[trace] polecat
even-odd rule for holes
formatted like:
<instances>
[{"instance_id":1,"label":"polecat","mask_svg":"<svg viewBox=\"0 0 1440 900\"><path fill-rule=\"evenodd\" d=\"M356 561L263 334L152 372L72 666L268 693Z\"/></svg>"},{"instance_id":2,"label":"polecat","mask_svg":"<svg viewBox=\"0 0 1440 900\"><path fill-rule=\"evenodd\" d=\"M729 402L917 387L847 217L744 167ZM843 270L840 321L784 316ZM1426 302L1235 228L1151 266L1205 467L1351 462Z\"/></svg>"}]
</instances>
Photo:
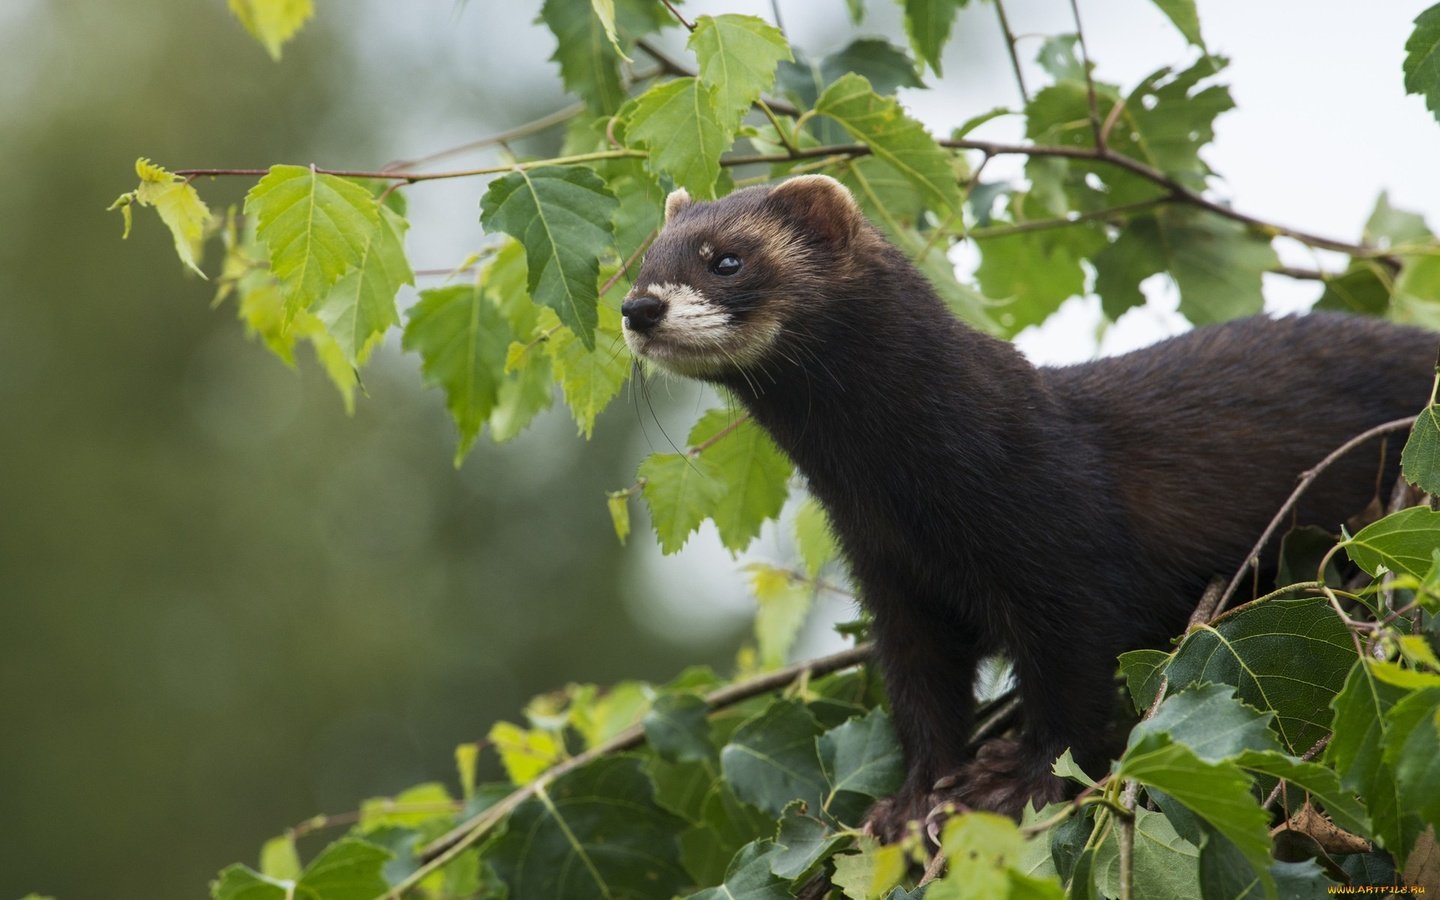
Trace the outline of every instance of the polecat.
<instances>
[{"instance_id":1,"label":"polecat","mask_svg":"<svg viewBox=\"0 0 1440 900\"><path fill-rule=\"evenodd\" d=\"M967 327L950 314L921 274L866 221L847 189L827 176L805 176L698 204L678 190L666 202L666 221L622 307L629 347L669 371L715 383L731 392L792 458L830 517L873 623L873 636L909 773L899 793L870 812L871 830L892 838L944 798L1017 816L1027 802L1060 799L1065 788L1050 768L1064 748L1097 777L1107 766L1117 653L1164 643L1180 632L1211 577L1233 574L1302 473L1351 436L1422 407L1432 382L1436 335L1375 320L1320 314L1280 319L1252 318L1194 331L1127 355L1061 368L1036 368L1010 344ZM1384 450L1378 439L1332 468L1301 504L1297 519L1335 527L1395 478L1398 438ZM977 661L998 651L1012 658L1024 709L1020 741L993 741L967 760ZM936 779L952 775L953 789L935 792Z\"/></svg>"}]
</instances>

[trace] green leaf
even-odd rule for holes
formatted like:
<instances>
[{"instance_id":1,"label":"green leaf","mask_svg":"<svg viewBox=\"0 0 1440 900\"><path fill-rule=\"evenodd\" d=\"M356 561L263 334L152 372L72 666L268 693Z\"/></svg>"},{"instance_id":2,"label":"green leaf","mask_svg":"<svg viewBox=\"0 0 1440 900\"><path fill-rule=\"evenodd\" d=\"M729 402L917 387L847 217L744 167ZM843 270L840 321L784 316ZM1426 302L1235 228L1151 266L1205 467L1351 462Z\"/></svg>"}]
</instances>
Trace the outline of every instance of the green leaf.
<instances>
[{"instance_id":1,"label":"green leaf","mask_svg":"<svg viewBox=\"0 0 1440 900\"><path fill-rule=\"evenodd\" d=\"M668 555L681 549L692 532L696 531L717 501L715 482L706 476L688 454L652 454L639 466L638 477L643 483L642 492L650 511L651 520L663 553Z\"/></svg>"},{"instance_id":2,"label":"green leaf","mask_svg":"<svg viewBox=\"0 0 1440 900\"><path fill-rule=\"evenodd\" d=\"M898 883L904 876L909 863L900 844L882 846L872 839L864 838L859 841L859 853L849 853L832 857L835 870L832 879L836 887L840 888L845 896L854 900L882 900Z\"/></svg>"},{"instance_id":3,"label":"green leaf","mask_svg":"<svg viewBox=\"0 0 1440 900\"><path fill-rule=\"evenodd\" d=\"M790 572L760 563L753 563L745 567L751 576L752 588L759 605L755 625L760 661L763 667L771 669L783 666L813 604L813 591L807 586L793 578Z\"/></svg>"},{"instance_id":4,"label":"green leaf","mask_svg":"<svg viewBox=\"0 0 1440 900\"><path fill-rule=\"evenodd\" d=\"M949 37L958 10L966 5L969 0L900 0L904 13L904 24L907 35L921 60L928 63L937 75L941 74L941 57L943 48Z\"/></svg>"},{"instance_id":5,"label":"green leaf","mask_svg":"<svg viewBox=\"0 0 1440 900\"><path fill-rule=\"evenodd\" d=\"M619 204L593 170L579 166L546 166L527 171L514 171L491 183L482 200L481 224L488 230L504 231L524 244L528 271L528 291L535 302L554 309L562 322L580 337L586 348L594 350L597 318L599 257L611 249L613 241L611 220Z\"/></svg>"},{"instance_id":6,"label":"green leaf","mask_svg":"<svg viewBox=\"0 0 1440 900\"><path fill-rule=\"evenodd\" d=\"M1238 608L1213 625L1200 627L1188 634L1165 669L1171 691L1179 691L1192 684L1214 682L1237 686L1239 700L1257 709L1276 712L1275 729L1287 749L1296 756L1305 752L1329 729L1327 706L1344 683L1355 657L1348 631L1323 598L1276 600Z\"/></svg>"},{"instance_id":7,"label":"green leaf","mask_svg":"<svg viewBox=\"0 0 1440 900\"><path fill-rule=\"evenodd\" d=\"M697 55L700 82L713 90L714 109L732 132L756 100L774 85L776 67L783 60L793 60L788 43L780 30L754 15L699 16L687 45Z\"/></svg>"},{"instance_id":8,"label":"green leaf","mask_svg":"<svg viewBox=\"0 0 1440 900\"><path fill-rule=\"evenodd\" d=\"M849 842L850 837L843 832L833 830L824 822L812 816L805 815L792 808L787 808L781 819L775 841L780 851L771 858L771 871L790 882L806 878L841 845Z\"/></svg>"},{"instance_id":9,"label":"green leaf","mask_svg":"<svg viewBox=\"0 0 1440 900\"><path fill-rule=\"evenodd\" d=\"M1381 566L1397 574L1408 574L1419 578L1424 576L1431 566L1433 551L1440 546L1440 513L1424 507L1414 507L1389 515L1367 526L1342 544L1351 560L1373 576L1378 576Z\"/></svg>"},{"instance_id":10,"label":"green leaf","mask_svg":"<svg viewBox=\"0 0 1440 900\"><path fill-rule=\"evenodd\" d=\"M1336 772L1322 765L1272 751L1246 751L1233 760L1242 768L1285 780L1309 793L1341 827L1358 834L1369 834L1370 826L1368 814L1352 793L1342 788L1339 776Z\"/></svg>"},{"instance_id":11,"label":"green leaf","mask_svg":"<svg viewBox=\"0 0 1440 900\"><path fill-rule=\"evenodd\" d=\"M739 798L774 816L779 816L793 800L803 800L811 814L817 814L823 807L828 785L817 754L815 739L822 733L820 725L801 702L794 700L778 700L739 727L721 751L721 763L724 776Z\"/></svg>"},{"instance_id":12,"label":"green leaf","mask_svg":"<svg viewBox=\"0 0 1440 900\"><path fill-rule=\"evenodd\" d=\"M771 861L777 854L777 847L769 841L755 841L741 848L729 864L722 884L688 895L687 900L788 900L792 896L788 888L788 882L771 872Z\"/></svg>"},{"instance_id":13,"label":"green leaf","mask_svg":"<svg viewBox=\"0 0 1440 900\"><path fill-rule=\"evenodd\" d=\"M1101 295L1106 313L1113 318L1129 308L1143 303L1139 282L1163 270L1173 280L1180 292L1180 311L1195 324L1211 324L1262 311L1261 276L1279 263L1268 239L1255 236L1242 224L1201 211L1166 208L1152 215L1133 218L1113 244L1095 256L1096 289Z\"/></svg>"},{"instance_id":14,"label":"green leaf","mask_svg":"<svg viewBox=\"0 0 1440 900\"><path fill-rule=\"evenodd\" d=\"M876 708L864 716L852 719L828 731L817 740L817 747L822 765L831 785L831 797L844 792L862 795L866 800L866 806L897 791L905 775L903 754L889 718L882 709Z\"/></svg>"},{"instance_id":15,"label":"green leaf","mask_svg":"<svg viewBox=\"0 0 1440 900\"><path fill-rule=\"evenodd\" d=\"M188 180L176 175L144 158L139 158L135 167L141 181L136 190L120 196L109 209L121 209L125 223L124 237L128 237L131 223L130 205L134 203L155 208L163 223L171 232L177 254L186 266L201 277L206 277L196 262L202 250L205 228L210 218L210 212Z\"/></svg>"},{"instance_id":16,"label":"green leaf","mask_svg":"<svg viewBox=\"0 0 1440 900\"><path fill-rule=\"evenodd\" d=\"M1144 713L1152 704L1167 665L1172 658L1171 654L1152 649L1143 649L1120 654L1119 659L1121 675L1125 678L1128 692L1137 713Z\"/></svg>"},{"instance_id":17,"label":"green leaf","mask_svg":"<svg viewBox=\"0 0 1440 900\"><path fill-rule=\"evenodd\" d=\"M1376 205L1363 230L1362 239L1368 243L1387 249L1413 244L1428 243L1434 236L1422 215L1392 206L1387 191L1382 191L1377 198Z\"/></svg>"},{"instance_id":18,"label":"green leaf","mask_svg":"<svg viewBox=\"0 0 1440 900\"><path fill-rule=\"evenodd\" d=\"M627 490L606 493L607 508L610 515L613 527L620 543L624 545L630 532L629 499L631 493Z\"/></svg>"},{"instance_id":19,"label":"green leaf","mask_svg":"<svg viewBox=\"0 0 1440 900\"><path fill-rule=\"evenodd\" d=\"M340 278L313 308L313 313L326 327L352 367L362 365L371 350L389 328L400 321L395 299L402 285L414 283L414 276L404 252L404 236L409 224L400 216L386 207L381 210L382 225L369 235L358 266Z\"/></svg>"},{"instance_id":20,"label":"green leaf","mask_svg":"<svg viewBox=\"0 0 1440 900\"><path fill-rule=\"evenodd\" d=\"M1226 684L1201 684L1179 692L1169 694L1152 717L1139 723L1131 732L1129 743L1133 745L1153 734L1166 734L1174 741L1185 745L1202 760L1212 763L1234 758L1245 751L1279 751L1279 747L1269 727L1274 713L1262 713L1236 700L1234 686Z\"/></svg>"},{"instance_id":21,"label":"green leaf","mask_svg":"<svg viewBox=\"0 0 1440 900\"><path fill-rule=\"evenodd\" d=\"M1404 447L1401 458L1402 472L1405 479L1428 494L1440 494L1440 406L1429 404L1420 414Z\"/></svg>"},{"instance_id":22,"label":"green leaf","mask_svg":"<svg viewBox=\"0 0 1440 900\"><path fill-rule=\"evenodd\" d=\"M234 864L221 871L210 887L212 900L291 900L290 882L265 877L240 864Z\"/></svg>"},{"instance_id":23,"label":"green leaf","mask_svg":"<svg viewBox=\"0 0 1440 900\"><path fill-rule=\"evenodd\" d=\"M306 310L323 298L346 271L363 265L367 249L381 224L379 207L368 190L348 180L300 166L276 165L246 194L245 212L258 218L256 237L268 247L272 273L285 284L287 316Z\"/></svg>"},{"instance_id":24,"label":"green leaf","mask_svg":"<svg viewBox=\"0 0 1440 900\"><path fill-rule=\"evenodd\" d=\"M1314 308L1318 310L1330 310L1380 316L1385 313L1390 303L1391 293L1391 278L1381 265L1373 260L1354 260L1344 273L1325 278L1325 289Z\"/></svg>"},{"instance_id":25,"label":"green leaf","mask_svg":"<svg viewBox=\"0 0 1440 900\"><path fill-rule=\"evenodd\" d=\"M1204 49L1204 44L1201 34L1195 0L1154 0L1155 4L1171 21L1191 45Z\"/></svg>"},{"instance_id":26,"label":"green leaf","mask_svg":"<svg viewBox=\"0 0 1440 900\"><path fill-rule=\"evenodd\" d=\"M693 426L688 438L690 447L707 446L697 459L706 475L716 482L716 501L710 513L725 547L735 554L747 548L767 520L777 518L788 494L788 480L794 467L760 426L748 418L737 421L741 415L731 410L720 408L709 411ZM733 426L732 430L717 439L717 435Z\"/></svg>"},{"instance_id":27,"label":"green leaf","mask_svg":"<svg viewBox=\"0 0 1440 900\"><path fill-rule=\"evenodd\" d=\"M630 61L620 44L616 29L616 13L614 0L591 0L591 5L595 16L601 24L611 45L618 56L626 61Z\"/></svg>"},{"instance_id":28,"label":"green leaf","mask_svg":"<svg viewBox=\"0 0 1440 900\"><path fill-rule=\"evenodd\" d=\"M824 509L813 496L807 496L796 512L794 524L796 544L808 578L815 579L826 564L838 556L839 550Z\"/></svg>"},{"instance_id":29,"label":"green leaf","mask_svg":"<svg viewBox=\"0 0 1440 900\"><path fill-rule=\"evenodd\" d=\"M1430 110L1440 121L1440 5L1435 5L1424 11L1414 20L1415 28L1406 44L1406 57L1403 63L1404 85L1407 93L1423 95Z\"/></svg>"},{"instance_id":30,"label":"green leaf","mask_svg":"<svg viewBox=\"0 0 1440 900\"><path fill-rule=\"evenodd\" d=\"M1236 846L1263 880L1268 879L1270 844L1268 833L1268 816L1251 794L1252 780L1233 763L1207 763L1184 745L1174 743L1162 735L1151 735L1128 749L1120 761L1116 778L1133 778L1142 784L1162 791L1197 815Z\"/></svg>"},{"instance_id":31,"label":"green leaf","mask_svg":"<svg viewBox=\"0 0 1440 900\"><path fill-rule=\"evenodd\" d=\"M618 46L612 43L605 24L594 12L591 0L545 0L539 16L556 37L558 47L549 59L558 64L565 87L582 98L593 115L608 115L619 109L626 96L620 70Z\"/></svg>"},{"instance_id":32,"label":"green leaf","mask_svg":"<svg viewBox=\"0 0 1440 900\"><path fill-rule=\"evenodd\" d=\"M961 197L951 155L939 146L920 123L908 116L894 99L877 95L864 77L849 73L832 84L818 100L815 111L836 120L857 140L867 145L876 156L897 170L925 194L928 201L946 211L958 211L961 205Z\"/></svg>"},{"instance_id":33,"label":"green leaf","mask_svg":"<svg viewBox=\"0 0 1440 900\"><path fill-rule=\"evenodd\" d=\"M1067 298L1085 293L1085 274L1080 262L1106 246L1104 234L1097 228L1073 226L1066 228L980 238L975 242L983 257L974 275L986 296L1000 302L990 313L1009 335L1042 322Z\"/></svg>"},{"instance_id":34,"label":"green leaf","mask_svg":"<svg viewBox=\"0 0 1440 900\"><path fill-rule=\"evenodd\" d=\"M599 308L595 345L590 349L568 329L562 328L551 335L547 344L555 375L579 432L589 440L597 417L619 393L631 371L631 359L623 348L621 317L618 311L606 305Z\"/></svg>"},{"instance_id":35,"label":"green leaf","mask_svg":"<svg viewBox=\"0 0 1440 900\"><path fill-rule=\"evenodd\" d=\"M260 857L260 870L266 878L281 880L291 880L298 879L302 871L302 867L295 844L294 833L287 833L266 841L261 850Z\"/></svg>"},{"instance_id":36,"label":"green leaf","mask_svg":"<svg viewBox=\"0 0 1440 900\"><path fill-rule=\"evenodd\" d=\"M388 827L412 829L440 820L448 824L453 820L457 805L442 783L432 782L412 787L392 797L367 798L361 805L359 827L362 833Z\"/></svg>"},{"instance_id":37,"label":"green leaf","mask_svg":"<svg viewBox=\"0 0 1440 900\"><path fill-rule=\"evenodd\" d=\"M714 89L694 78L686 77L656 85L637 98L630 110L626 131L627 139L649 149L647 164L656 175L668 175L677 185L686 189L697 199L714 199L720 170L720 158L733 142L735 126L727 126L717 113Z\"/></svg>"},{"instance_id":38,"label":"green leaf","mask_svg":"<svg viewBox=\"0 0 1440 900\"><path fill-rule=\"evenodd\" d=\"M927 891L927 897L955 900L986 900L1006 897L1029 900L1063 900L1065 892L1053 878L1033 878L1019 871L1025 856L1023 838L1017 823L989 812L969 812L951 818L945 825L942 835L942 845L949 862L948 872Z\"/></svg>"},{"instance_id":39,"label":"green leaf","mask_svg":"<svg viewBox=\"0 0 1440 900\"><path fill-rule=\"evenodd\" d=\"M427 384L442 388L446 395L446 404L460 434L454 461L459 465L496 407L504 372L509 329L493 302L486 297L478 285L455 285L421 292L420 301L407 312L408 320L402 340L402 348L421 355L423 378Z\"/></svg>"},{"instance_id":40,"label":"green leaf","mask_svg":"<svg viewBox=\"0 0 1440 900\"><path fill-rule=\"evenodd\" d=\"M271 57L277 61L281 58L283 45L293 37L313 14L313 0L229 0L229 7L232 13L253 37L263 45Z\"/></svg>"},{"instance_id":41,"label":"green leaf","mask_svg":"<svg viewBox=\"0 0 1440 900\"><path fill-rule=\"evenodd\" d=\"M707 718L709 707L705 700L697 695L685 693L662 695L642 720L648 745L662 758L670 762L701 761L716 758L717 750L710 742Z\"/></svg>"},{"instance_id":42,"label":"green leaf","mask_svg":"<svg viewBox=\"0 0 1440 900\"><path fill-rule=\"evenodd\" d=\"M899 87L924 87L915 70L915 62L903 49L878 38L858 38L841 50L815 61L796 50L795 62L782 62L777 72L777 85L803 109L811 108L828 85L851 72L865 77L878 95L893 95ZM847 134L836 122L816 121L812 127L818 141L824 144L843 143Z\"/></svg>"},{"instance_id":43,"label":"green leaf","mask_svg":"<svg viewBox=\"0 0 1440 900\"><path fill-rule=\"evenodd\" d=\"M509 778L515 784L525 786L564 757L564 747L554 732L542 729L526 729L513 723L501 721L495 723L487 734L487 738L498 754Z\"/></svg>"},{"instance_id":44,"label":"green leaf","mask_svg":"<svg viewBox=\"0 0 1440 900\"><path fill-rule=\"evenodd\" d=\"M1383 757L1390 727L1387 714L1405 694L1404 690L1375 677L1363 660L1353 666L1342 691L1333 699L1334 725L1333 736L1325 750L1324 762L1339 773L1344 787L1361 795L1365 800L1376 841L1402 862L1422 827L1418 817L1404 810L1393 770Z\"/></svg>"},{"instance_id":45,"label":"green leaf","mask_svg":"<svg viewBox=\"0 0 1440 900\"><path fill-rule=\"evenodd\" d=\"M676 837L682 822L654 804L654 790L637 757L620 755L603 758L563 775L536 796L521 804L510 816L505 834L492 841L484 857L511 889L509 896L585 900L603 896L620 900L638 900L674 894L690 880L680 865Z\"/></svg>"},{"instance_id":46,"label":"green leaf","mask_svg":"<svg viewBox=\"0 0 1440 900\"><path fill-rule=\"evenodd\" d=\"M1440 746L1440 688L1432 687L1413 692L1397 701L1386 714L1388 730L1384 740L1383 759L1394 773L1401 804L1405 811L1419 814L1428 824L1440 823L1440 755L1436 751Z\"/></svg>"},{"instance_id":47,"label":"green leaf","mask_svg":"<svg viewBox=\"0 0 1440 900\"><path fill-rule=\"evenodd\" d=\"M1166 816L1146 809L1142 806L1135 810L1132 874L1133 896L1143 898L1153 897L1171 900L1201 900L1198 869L1199 849L1179 835ZM1118 841L1111 839L1100 844L1093 863L1095 885L1104 897L1119 897L1120 873Z\"/></svg>"}]
</instances>

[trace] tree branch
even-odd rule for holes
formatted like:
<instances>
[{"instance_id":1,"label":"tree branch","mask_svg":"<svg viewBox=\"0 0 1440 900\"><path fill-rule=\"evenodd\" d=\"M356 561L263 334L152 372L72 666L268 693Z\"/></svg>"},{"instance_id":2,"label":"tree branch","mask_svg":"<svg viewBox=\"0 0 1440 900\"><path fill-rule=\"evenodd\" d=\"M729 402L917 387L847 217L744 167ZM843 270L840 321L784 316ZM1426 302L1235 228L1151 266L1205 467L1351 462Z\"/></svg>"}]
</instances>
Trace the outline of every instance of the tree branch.
<instances>
[{"instance_id":1,"label":"tree branch","mask_svg":"<svg viewBox=\"0 0 1440 900\"><path fill-rule=\"evenodd\" d=\"M424 847L419 855L424 864L385 895L398 900L405 892L448 863L477 841L522 803L562 776L600 758L642 745L645 740L643 726L636 724L611 739L552 767L528 784L518 789L494 805ZM720 709L783 687L801 677L817 677L857 665L869 658L872 644L866 643L831 655L805 661L718 689L706 695L705 700L711 709Z\"/></svg>"},{"instance_id":2,"label":"tree branch","mask_svg":"<svg viewBox=\"0 0 1440 900\"><path fill-rule=\"evenodd\" d=\"M1030 102L1029 94L1023 76L1017 49L1017 38L1010 26L1004 6L1003 0L995 0L995 5L1000 25L1006 41L1006 45L1014 76L1024 105L1028 106Z\"/></svg>"},{"instance_id":3,"label":"tree branch","mask_svg":"<svg viewBox=\"0 0 1440 900\"><path fill-rule=\"evenodd\" d=\"M1106 152L1106 146L1107 129L1102 126L1091 68L1091 64L1081 22L1078 6L1078 0L1069 0L1076 29L1076 36L1080 48L1082 65L1087 92L1088 111L1096 146L1101 153Z\"/></svg>"},{"instance_id":4,"label":"tree branch","mask_svg":"<svg viewBox=\"0 0 1440 900\"><path fill-rule=\"evenodd\" d=\"M640 150L621 149L522 162L464 170L424 173L415 173L391 170L364 170L330 169L312 166L313 172L341 177L386 180L408 183L498 174L544 166L558 166L620 158L644 158L647 154ZM186 178L228 176L262 177L270 173L268 169L214 168L178 169L173 173Z\"/></svg>"},{"instance_id":5,"label":"tree branch","mask_svg":"<svg viewBox=\"0 0 1440 900\"><path fill-rule=\"evenodd\" d=\"M1378 425L1344 442L1312 468L1303 473L1297 486L1277 512L1232 578L1216 606L1216 613L1223 612L1251 567L1258 567L1260 554L1303 495L1314 483L1321 474L1351 450L1376 437L1411 428L1418 416L1411 416Z\"/></svg>"}]
</instances>

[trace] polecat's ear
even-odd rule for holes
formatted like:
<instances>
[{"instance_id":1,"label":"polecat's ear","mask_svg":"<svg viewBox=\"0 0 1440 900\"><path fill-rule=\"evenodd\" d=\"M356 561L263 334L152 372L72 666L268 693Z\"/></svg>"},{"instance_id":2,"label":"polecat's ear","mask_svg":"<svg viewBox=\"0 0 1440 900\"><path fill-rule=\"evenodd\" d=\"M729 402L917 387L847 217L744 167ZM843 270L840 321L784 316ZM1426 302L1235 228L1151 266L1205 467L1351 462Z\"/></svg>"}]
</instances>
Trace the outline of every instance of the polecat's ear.
<instances>
[{"instance_id":1,"label":"polecat's ear","mask_svg":"<svg viewBox=\"0 0 1440 900\"><path fill-rule=\"evenodd\" d=\"M692 203L692 199L687 190L682 188L671 191L665 200L664 217L664 222L668 224L671 219L681 211Z\"/></svg>"},{"instance_id":2,"label":"polecat's ear","mask_svg":"<svg viewBox=\"0 0 1440 900\"><path fill-rule=\"evenodd\" d=\"M827 175L811 174L789 178L772 189L768 199L794 218L838 244L847 244L856 236L864 221L863 214L851 193L842 183Z\"/></svg>"}]
</instances>

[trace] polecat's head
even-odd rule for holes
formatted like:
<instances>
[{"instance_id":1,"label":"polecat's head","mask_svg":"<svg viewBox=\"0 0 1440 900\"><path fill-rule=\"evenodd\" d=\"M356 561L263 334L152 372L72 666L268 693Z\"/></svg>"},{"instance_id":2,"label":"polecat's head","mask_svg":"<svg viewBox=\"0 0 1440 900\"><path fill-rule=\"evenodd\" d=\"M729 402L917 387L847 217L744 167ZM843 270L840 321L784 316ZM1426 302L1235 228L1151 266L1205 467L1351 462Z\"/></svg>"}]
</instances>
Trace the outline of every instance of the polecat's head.
<instances>
[{"instance_id":1,"label":"polecat's head","mask_svg":"<svg viewBox=\"0 0 1440 900\"><path fill-rule=\"evenodd\" d=\"M695 203L682 188L668 195L663 229L648 252L632 289L622 305L626 341L634 353L678 374L704 378L720 377L763 364L783 335L853 273L856 245L870 230L848 189L829 176L809 175L792 178L772 187L745 188L715 202Z\"/></svg>"}]
</instances>

